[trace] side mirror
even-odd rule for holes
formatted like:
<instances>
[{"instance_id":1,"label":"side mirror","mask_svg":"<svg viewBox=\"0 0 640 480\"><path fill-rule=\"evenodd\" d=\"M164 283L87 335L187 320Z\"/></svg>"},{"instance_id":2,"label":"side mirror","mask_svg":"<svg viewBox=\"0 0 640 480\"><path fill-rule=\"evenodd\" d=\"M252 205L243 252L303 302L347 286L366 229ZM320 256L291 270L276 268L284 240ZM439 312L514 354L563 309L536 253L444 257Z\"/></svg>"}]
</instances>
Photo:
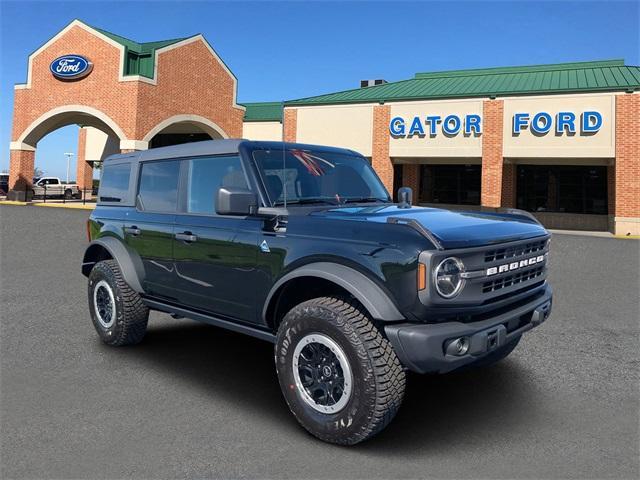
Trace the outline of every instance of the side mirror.
<instances>
[{"instance_id":1,"label":"side mirror","mask_svg":"<svg viewBox=\"0 0 640 480\"><path fill-rule=\"evenodd\" d=\"M257 208L258 200L256 194L247 189L227 187L220 187L217 192L216 213L223 215L232 215L245 216L254 213Z\"/></svg>"},{"instance_id":2,"label":"side mirror","mask_svg":"<svg viewBox=\"0 0 640 480\"><path fill-rule=\"evenodd\" d=\"M402 187L398 189L398 208L411 208L412 204L412 197L413 195L411 187Z\"/></svg>"}]
</instances>

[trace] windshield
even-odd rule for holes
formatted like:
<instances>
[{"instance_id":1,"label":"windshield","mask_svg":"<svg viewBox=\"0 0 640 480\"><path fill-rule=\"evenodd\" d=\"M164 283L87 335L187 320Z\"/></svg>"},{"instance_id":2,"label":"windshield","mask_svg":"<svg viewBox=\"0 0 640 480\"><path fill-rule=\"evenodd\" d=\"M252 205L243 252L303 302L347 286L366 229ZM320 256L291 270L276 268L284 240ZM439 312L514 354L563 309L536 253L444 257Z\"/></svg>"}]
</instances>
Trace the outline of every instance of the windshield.
<instances>
[{"instance_id":1,"label":"windshield","mask_svg":"<svg viewBox=\"0 0 640 480\"><path fill-rule=\"evenodd\" d=\"M354 202L390 202L389 195L369 164L363 157L341 153L297 149L254 150L253 156L260 170L272 204L277 205L286 204L305 204L316 203L339 204Z\"/></svg>"}]
</instances>

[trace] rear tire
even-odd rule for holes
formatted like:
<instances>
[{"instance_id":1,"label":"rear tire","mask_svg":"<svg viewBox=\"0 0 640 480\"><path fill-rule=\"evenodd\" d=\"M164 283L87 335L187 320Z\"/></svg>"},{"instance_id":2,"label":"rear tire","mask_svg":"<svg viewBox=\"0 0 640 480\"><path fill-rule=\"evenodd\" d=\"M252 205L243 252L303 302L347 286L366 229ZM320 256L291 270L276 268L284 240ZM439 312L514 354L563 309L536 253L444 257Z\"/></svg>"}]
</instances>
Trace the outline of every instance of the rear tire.
<instances>
[{"instance_id":1,"label":"rear tire","mask_svg":"<svg viewBox=\"0 0 640 480\"><path fill-rule=\"evenodd\" d=\"M149 310L142 302L140 295L129 287L129 285L125 282L118 264L115 260L110 259L97 263L90 272L88 286L88 292L89 308L93 324L101 339L105 343L112 346L119 346L137 344L142 340L146 332L148 320Z\"/></svg>"},{"instance_id":2,"label":"rear tire","mask_svg":"<svg viewBox=\"0 0 640 480\"><path fill-rule=\"evenodd\" d=\"M67 201L68 200L72 199L73 195L71 190L69 189L68 189L64 191L64 197Z\"/></svg>"},{"instance_id":3,"label":"rear tire","mask_svg":"<svg viewBox=\"0 0 640 480\"><path fill-rule=\"evenodd\" d=\"M278 330L275 352L276 367L282 392L291 411L302 426L313 435L326 442L345 445L353 445L369 438L381 431L394 417L402 402L405 386L405 373L391 345L371 322L363 307L357 301L331 297L323 297L307 301L293 308L284 318Z\"/></svg>"}]
</instances>

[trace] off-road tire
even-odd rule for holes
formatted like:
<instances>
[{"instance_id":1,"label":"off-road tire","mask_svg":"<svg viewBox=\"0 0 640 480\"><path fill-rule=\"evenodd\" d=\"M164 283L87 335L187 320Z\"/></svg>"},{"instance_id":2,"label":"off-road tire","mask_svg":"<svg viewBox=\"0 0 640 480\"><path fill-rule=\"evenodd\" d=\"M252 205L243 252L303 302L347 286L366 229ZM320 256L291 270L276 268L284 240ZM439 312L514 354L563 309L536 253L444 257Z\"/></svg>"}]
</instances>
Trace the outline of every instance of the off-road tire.
<instances>
[{"instance_id":1,"label":"off-road tire","mask_svg":"<svg viewBox=\"0 0 640 480\"><path fill-rule=\"evenodd\" d=\"M129 285L125 282L118 264L114 259L98 262L90 272L88 284L88 294L89 308L93 324L101 339L105 343L112 346L132 345L141 342L146 332L149 314L149 310L142 302L140 295L129 287ZM104 280L108 284L113 293L115 301L115 318L113 324L109 328L105 328L98 319L94 303L94 289L99 282Z\"/></svg>"},{"instance_id":2,"label":"off-road tire","mask_svg":"<svg viewBox=\"0 0 640 480\"><path fill-rule=\"evenodd\" d=\"M279 327L275 349L276 368L282 392L290 409L300 424L313 435L324 441L337 444L352 445L367 439L384 429L393 418L401 405L405 388L405 373L391 345L369 319L365 310L356 300L333 297L321 297L301 303L288 312ZM333 413L320 413L305 402L295 382L293 370L293 357L296 346L300 340L310 334L319 334L329 337L342 349L349 363L353 378L353 387L347 404L340 411Z\"/></svg>"},{"instance_id":3,"label":"off-road tire","mask_svg":"<svg viewBox=\"0 0 640 480\"><path fill-rule=\"evenodd\" d=\"M520 336L514 340L504 345L480 360L470 365L472 368L481 367L487 367L492 365L506 358L516 348L520 341L522 337Z\"/></svg>"}]
</instances>

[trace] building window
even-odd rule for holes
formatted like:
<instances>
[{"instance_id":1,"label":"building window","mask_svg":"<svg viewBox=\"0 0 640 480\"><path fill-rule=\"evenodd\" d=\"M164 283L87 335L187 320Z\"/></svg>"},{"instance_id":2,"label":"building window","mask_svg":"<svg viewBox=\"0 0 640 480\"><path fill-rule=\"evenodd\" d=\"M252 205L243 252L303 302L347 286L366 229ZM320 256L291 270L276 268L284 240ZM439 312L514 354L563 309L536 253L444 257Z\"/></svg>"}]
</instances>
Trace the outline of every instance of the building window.
<instances>
[{"instance_id":1,"label":"building window","mask_svg":"<svg viewBox=\"0 0 640 480\"><path fill-rule=\"evenodd\" d=\"M392 187L393 191L389 192L392 197L394 202L398 202L397 193L398 189L403 186L403 173L404 165L400 164L393 164L393 185ZM415 196L418 192L414 192Z\"/></svg>"},{"instance_id":2,"label":"building window","mask_svg":"<svg viewBox=\"0 0 640 480\"><path fill-rule=\"evenodd\" d=\"M608 214L607 179L607 168L603 166L572 166L518 165L517 170L517 208L533 212L554 212L588 214Z\"/></svg>"},{"instance_id":3,"label":"building window","mask_svg":"<svg viewBox=\"0 0 640 480\"><path fill-rule=\"evenodd\" d=\"M421 165L419 203L471 205L480 205L481 175L481 165Z\"/></svg>"}]
</instances>

